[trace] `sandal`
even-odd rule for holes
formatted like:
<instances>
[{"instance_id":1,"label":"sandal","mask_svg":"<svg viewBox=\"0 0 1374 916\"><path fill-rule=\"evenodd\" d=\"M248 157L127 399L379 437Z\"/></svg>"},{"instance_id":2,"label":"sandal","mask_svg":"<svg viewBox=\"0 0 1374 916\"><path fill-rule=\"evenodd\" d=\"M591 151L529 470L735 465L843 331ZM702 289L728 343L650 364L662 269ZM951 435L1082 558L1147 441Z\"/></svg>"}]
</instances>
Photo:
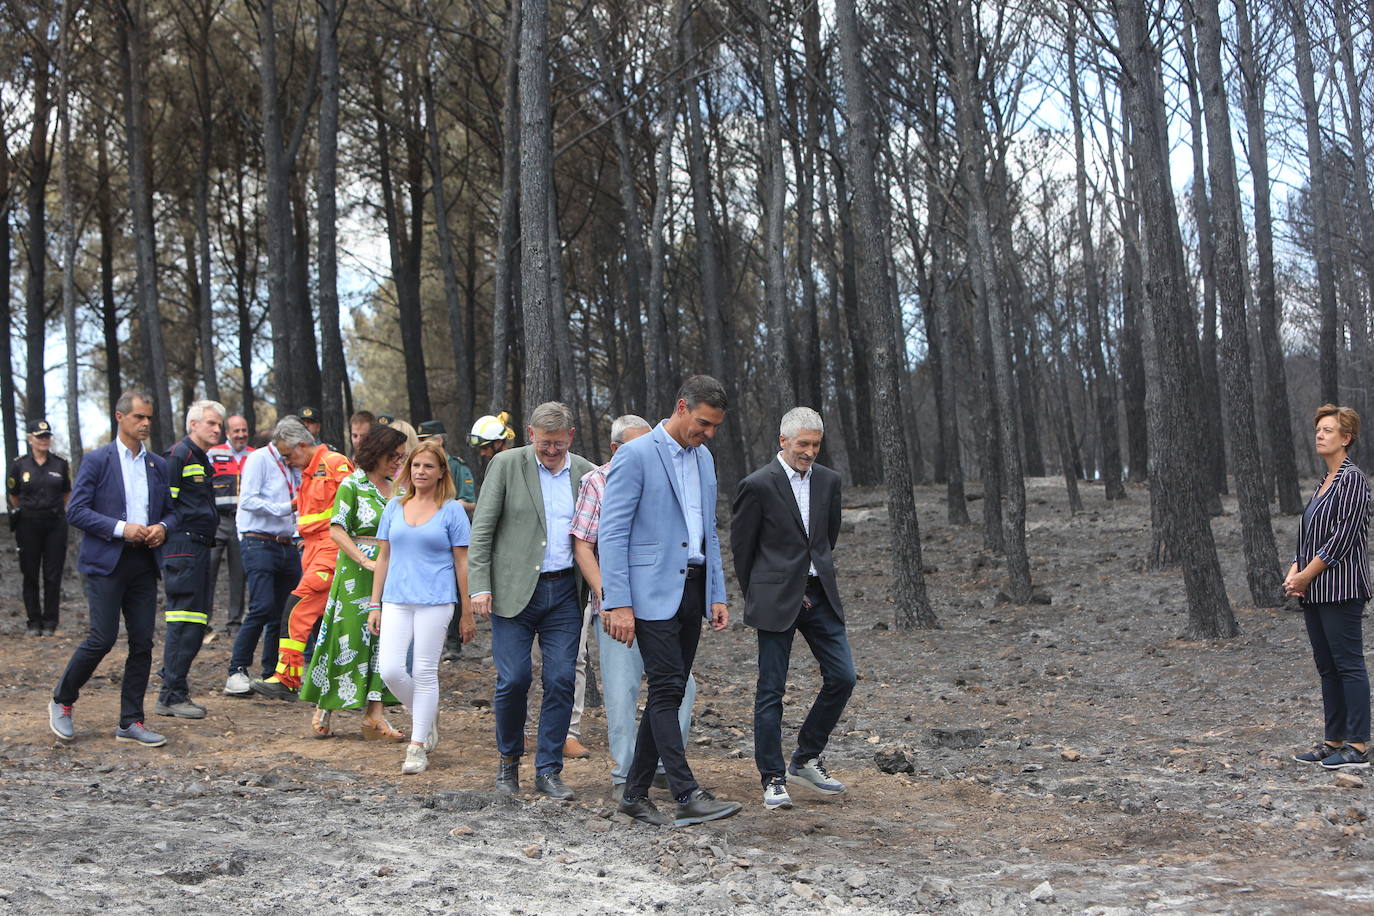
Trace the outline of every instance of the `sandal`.
<instances>
[{"instance_id":1,"label":"sandal","mask_svg":"<svg viewBox=\"0 0 1374 916\"><path fill-rule=\"evenodd\" d=\"M332 710L317 708L312 717L312 729L316 739L325 739L335 737L332 728Z\"/></svg>"},{"instance_id":2,"label":"sandal","mask_svg":"<svg viewBox=\"0 0 1374 916\"><path fill-rule=\"evenodd\" d=\"M364 720L362 724L362 736L365 741L382 741L403 742L407 739L404 733L392 727L384 717L379 724L370 723Z\"/></svg>"}]
</instances>

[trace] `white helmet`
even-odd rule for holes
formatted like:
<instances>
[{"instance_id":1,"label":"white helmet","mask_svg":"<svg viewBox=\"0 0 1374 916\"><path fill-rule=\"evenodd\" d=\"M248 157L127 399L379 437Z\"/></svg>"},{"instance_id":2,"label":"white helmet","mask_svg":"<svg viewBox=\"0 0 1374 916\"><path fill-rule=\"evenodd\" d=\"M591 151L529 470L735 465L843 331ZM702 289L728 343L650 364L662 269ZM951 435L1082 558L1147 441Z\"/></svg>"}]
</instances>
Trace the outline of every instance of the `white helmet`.
<instances>
[{"instance_id":1,"label":"white helmet","mask_svg":"<svg viewBox=\"0 0 1374 916\"><path fill-rule=\"evenodd\" d=\"M516 432L508 426L507 422L509 418L505 411L496 416L488 415L481 417L473 423L469 436L469 443L476 447L485 443L503 440L513 440Z\"/></svg>"}]
</instances>

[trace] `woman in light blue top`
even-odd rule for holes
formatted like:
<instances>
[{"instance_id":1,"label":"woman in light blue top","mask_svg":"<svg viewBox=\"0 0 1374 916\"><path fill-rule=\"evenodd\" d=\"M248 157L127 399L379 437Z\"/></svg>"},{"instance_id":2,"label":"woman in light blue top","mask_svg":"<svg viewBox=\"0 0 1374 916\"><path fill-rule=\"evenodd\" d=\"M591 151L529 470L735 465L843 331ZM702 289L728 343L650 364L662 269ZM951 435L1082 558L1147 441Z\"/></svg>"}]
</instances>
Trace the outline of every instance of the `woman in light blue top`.
<instances>
[{"instance_id":1,"label":"woman in light blue top","mask_svg":"<svg viewBox=\"0 0 1374 916\"><path fill-rule=\"evenodd\" d=\"M427 756L437 743L438 664L455 602L461 600L460 634L466 643L476 632L468 597L467 549L471 526L462 505L455 499L455 485L441 444L426 441L411 452L396 486L405 494L387 504L376 534L379 545L367 626L379 637L380 674L388 689L412 711L412 730L402 774L417 774L427 768ZM413 641L412 669L407 672L406 655Z\"/></svg>"}]
</instances>

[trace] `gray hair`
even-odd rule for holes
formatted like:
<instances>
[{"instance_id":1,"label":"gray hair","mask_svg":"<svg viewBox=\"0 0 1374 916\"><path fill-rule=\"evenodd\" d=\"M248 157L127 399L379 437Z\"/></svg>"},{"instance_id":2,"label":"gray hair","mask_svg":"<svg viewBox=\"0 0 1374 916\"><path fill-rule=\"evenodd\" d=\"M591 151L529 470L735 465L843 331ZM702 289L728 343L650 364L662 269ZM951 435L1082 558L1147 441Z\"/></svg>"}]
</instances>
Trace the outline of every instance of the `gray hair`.
<instances>
[{"instance_id":1,"label":"gray hair","mask_svg":"<svg viewBox=\"0 0 1374 916\"><path fill-rule=\"evenodd\" d=\"M154 403L150 394L141 390L126 390L120 394L114 406L115 412L127 415L132 409L134 401L142 401L150 405Z\"/></svg>"},{"instance_id":2,"label":"gray hair","mask_svg":"<svg viewBox=\"0 0 1374 916\"><path fill-rule=\"evenodd\" d=\"M612 443L623 444L625 434L628 430L652 428L651 424L642 417L635 415L624 415L615 419L611 425L610 438Z\"/></svg>"},{"instance_id":3,"label":"gray hair","mask_svg":"<svg viewBox=\"0 0 1374 916\"><path fill-rule=\"evenodd\" d=\"M807 407L796 407L786 413L781 420L779 430L781 436L791 439L803 430L816 430L823 433L824 429L822 418L814 409Z\"/></svg>"},{"instance_id":4,"label":"gray hair","mask_svg":"<svg viewBox=\"0 0 1374 916\"><path fill-rule=\"evenodd\" d=\"M572 410L565 404L555 401L549 401L539 405L532 411L528 422L531 427L547 432L553 432L574 429L575 421Z\"/></svg>"},{"instance_id":5,"label":"gray hair","mask_svg":"<svg viewBox=\"0 0 1374 916\"><path fill-rule=\"evenodd\" d=\"M219 402L212 400L205 399L196 401L189 406L186 417L186 430L189 435L191 422L204 420L204 411L210 410L218 414L222 422L226 420L227 414L225 407Z\"/></svg>"},{"instance_id":6,"label":"gray hair","mask_svg":"<svg viewBox=\"0 0 1374 916\"><path fill-rule=\"evenodd\" d=\"M272 439L278 450L284 452L289 451L303 444L308 445L315 445L315 439L297 416L289 415L280 420L275 428Z\"/></svg>"}]
</instances>

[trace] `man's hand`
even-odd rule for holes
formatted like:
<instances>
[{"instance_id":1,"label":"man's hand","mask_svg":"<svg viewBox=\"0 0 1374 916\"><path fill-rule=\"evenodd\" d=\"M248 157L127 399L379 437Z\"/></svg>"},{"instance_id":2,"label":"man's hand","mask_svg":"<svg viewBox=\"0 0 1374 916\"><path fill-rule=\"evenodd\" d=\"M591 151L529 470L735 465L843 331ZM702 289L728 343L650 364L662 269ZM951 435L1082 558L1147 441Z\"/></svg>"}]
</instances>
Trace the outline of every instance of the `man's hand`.
<instances>
[{"instance_id":1,"label":"man's hand","mask_svg":"<svg viewBox=\"0 0 1374 916\"><path fill-rule=\"evenodd\" d=\"M470 610L460 615L459 630L460 639L464 644L469 643L475 638L476 632L475 618Z\"/></svg>"},{"instance_id":2,"label":"man's hand","mask_svg":"<svg viewBox=\"0 0 1374 916\"><path fill-rule=\"evenodd\" d=\"M148 528L144 526L129 522L126 522L123 528L122 538L131 543L141 544L145 543L148 533Z\"/></svg>"},{"instance_id":3,"label":"man's hand","mask_svg":"<svg viewBox=\"0 0 1374 916\"><path fill-rule=\"evenodd\" d=\"M159 522L145 529L145 539L144 543L151 548L155 548L165 543L167 536L167 528Z\"/></svg>"},{"instance_id":4,"label":"man's hand","mask_svg":"<svg viewBox=\"0 0 1374 916\"><path fill-rule=\"evenodd\" d=\"M610 637L629 647L633 646L635 635L635 622L632 607L621 607L603 610L602 615L604 629Z\"/></svg>"},{"instance_id":5,"label":"man's hand","mask_svg":"<svg viewBox=\"0 0 1374 916\"><path fill-rule=\"evenodd\" d=\"M728 626L729 620L728 606L724 603L713 603L711 606L711 621L710 625L712 630L719 631L725 630Z\"/></svg>"},{"instance_id":6,"label":"man's hand","mask_svg":"<svg viewBox=\"0 0 1374 916\"><path fill-rule=\"evenodd\" d=\"M471 597L471 609L473 614L478 617L489 618L492 612L492 597L491 593Z\"/></svg>"}]
</instances>

